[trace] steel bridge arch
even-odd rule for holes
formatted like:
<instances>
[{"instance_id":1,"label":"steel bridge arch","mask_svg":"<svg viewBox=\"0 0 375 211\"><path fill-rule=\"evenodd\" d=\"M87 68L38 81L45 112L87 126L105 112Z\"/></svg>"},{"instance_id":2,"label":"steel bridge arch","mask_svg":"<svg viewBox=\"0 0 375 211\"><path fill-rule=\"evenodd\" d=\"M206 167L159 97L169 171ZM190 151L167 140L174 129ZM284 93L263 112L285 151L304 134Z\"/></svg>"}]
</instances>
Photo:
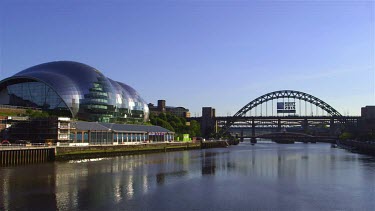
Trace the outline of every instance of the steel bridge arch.
<instances>
[{"instance_id":1,"label":"steel bridge arch","mask_svg":"<svg viewBox=\"0 0 375 211\"><path fill-rule=\"evenodd\" d=\"M303 100L307 102L311 103L319 107L327 112L332 116L342 116L340 113L328 104L318 98L306 93L298 91L290 90L280 90L282 91L277 91L268 93L257 98L250 102L238 111L233 117L243 116L250 110L257 106L269 101L276 99L285 98L289 98Z\"/></svg>"},{"instance_id":2,"label":"steel bridge arch","mask_svg":"<svg viewBox=\"0 0 375 211\"><path fill-rule=\"evenodd\" d=\"M336 116L340 117L342 116L338 111L328 104L322 100L312 95L303 92L291 90L279 90L281 91L276 91L265 94L255 99L247 104L238 111L233 117L231 121L228 121L224 128L222 130L222 134L226 132L235 121L236 117L240 117L245 116L246 113L257 106L269 101L282 98L289 98L302 100L310 103L315 105L319 107L328 113L332 116Z\"/></svg>"}]
</instances>

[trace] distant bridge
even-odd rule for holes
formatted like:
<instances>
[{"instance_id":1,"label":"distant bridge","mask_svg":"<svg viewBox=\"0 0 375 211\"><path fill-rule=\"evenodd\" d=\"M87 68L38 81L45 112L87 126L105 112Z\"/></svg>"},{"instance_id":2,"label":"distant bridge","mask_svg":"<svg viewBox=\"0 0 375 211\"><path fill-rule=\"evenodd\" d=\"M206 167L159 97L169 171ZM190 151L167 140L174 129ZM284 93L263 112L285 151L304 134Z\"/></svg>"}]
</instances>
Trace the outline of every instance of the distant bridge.
<instances>
[{"instance_id":1,"label":"distant bridge","mask_svg":"<svg viewBox=\"0 0 375 211\"><path fill-rule=\"evenodd\" d=\"M280 143L287 143L302 142L307 143L309 142L314 143L318 141L331 142L335 142L337 138L338 137L332 136L316 136L303 133L289 132L274 132L276 133L271 133L263 134L255 136L244 136L241 134L240 138L242 143L242 140L243 142L245 138L250 138L250 139L252 143L256 143L258 138L259 139L267 139Z\"/></svg>"},{"instance_id":2,"label":"distant bridge","mask_svg":"<svg viewBox=\"0 0 375 211\"><path fill-rule=\"evenodd\" d=\"M243 135L240 137L250 137L255 138L260 136L256 134L256 129L263 128L269 128L274 130L273 133L291 129L299 128L300 132L306 134L314 135L315 137L328 138L336 136L346 127L356 128L361 117L357 116L344 116L331 106L318 98L304 92L289 90L282 90L265 94L253 100L240 109L234 116L215 116L214 112L202 112L202 117L193 117L189 119L200 121L202 134L206 137L215 134L222 136L229 133L233 135L233 130L247 131L251 130L251 135ZM325 134L311 134L317 132L316 128L326 131ZM279 104L289 106L288 109L279 109ZM277 99L276 104L273 102Z\"/></svg>"}]
</instances>

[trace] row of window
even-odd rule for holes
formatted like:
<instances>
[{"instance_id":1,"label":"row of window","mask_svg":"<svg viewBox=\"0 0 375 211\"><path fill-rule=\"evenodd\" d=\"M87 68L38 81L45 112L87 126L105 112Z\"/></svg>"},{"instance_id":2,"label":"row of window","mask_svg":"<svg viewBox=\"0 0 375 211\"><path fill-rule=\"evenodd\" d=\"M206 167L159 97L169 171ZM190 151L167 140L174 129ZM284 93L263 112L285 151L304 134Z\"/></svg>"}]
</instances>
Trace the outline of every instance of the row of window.
<instances>
[{"instance_id":1,"label":"row of window","mask_svg":"<svg viewBox=\"0 0 375 211\"><path fill-rule=\"evenodd\" d=\"M89 133L87 132L82 133L84 134L80 133L74 134L73 132L70 136L70 137L73 142L83 143L98 144L113 144L113 142L122 143L136 142L151 141L172 141L175 137L171 134L157 135L148 135L144 133L124 133L102 132L90 132L90 139L89 137Z\"/></svg>"}]
</instances>

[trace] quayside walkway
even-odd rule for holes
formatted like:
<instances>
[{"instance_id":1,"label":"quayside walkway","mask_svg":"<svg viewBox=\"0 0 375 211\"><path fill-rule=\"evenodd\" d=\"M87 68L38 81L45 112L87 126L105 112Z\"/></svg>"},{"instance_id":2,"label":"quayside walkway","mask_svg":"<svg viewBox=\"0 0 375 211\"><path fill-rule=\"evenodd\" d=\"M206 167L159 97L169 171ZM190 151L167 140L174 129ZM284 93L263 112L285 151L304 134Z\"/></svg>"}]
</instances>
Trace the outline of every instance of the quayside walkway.
<instances>
[{"instance_id":1,"label":"quayside walkway","mask_svg":"<svg viewBox=\"0 0 375 211\"><path fill-rule=\"evenodd\" d=\"M63 160L80 159L104 157L125 155L132 154L137 154L157 152L165 152L181 150L186 150L210 148L223 147L227 147L230 143L224 140L216 140L218 141L201 142L194 143L190 142L177 142L141 143L130 145L94 145L78 146L60 145L48 146L47 144L29 145L12 145L0 146L0 166L14 166L26 164L40 163L57 160Z\"/></svg>"}]
</instances>

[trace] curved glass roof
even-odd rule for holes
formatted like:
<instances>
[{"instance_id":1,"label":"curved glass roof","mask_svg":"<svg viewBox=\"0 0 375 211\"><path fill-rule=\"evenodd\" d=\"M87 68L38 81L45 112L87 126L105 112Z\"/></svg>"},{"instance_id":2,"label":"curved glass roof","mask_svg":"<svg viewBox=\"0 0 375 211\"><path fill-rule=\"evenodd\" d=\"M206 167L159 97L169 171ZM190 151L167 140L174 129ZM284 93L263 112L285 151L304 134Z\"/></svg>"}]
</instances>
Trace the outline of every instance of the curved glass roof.
<instances>
[{"instance_id":1,"label":"curved glass roof","mask_svg":"<svg viewBox=\"0 0 375 211\"><path fill-rule=\"evenodd\" d=\"M94 115L105 116L109 118L115 117L126 118L134 111L141 111L144 113L142 117L143 118L148 116L148 109L147 104L132 87L120 82L115 81L106 77L98 70L85 64L69 61L56 61L37 65L26 69L0 82L0 88L1 90L10 85L14 84L23 83L26 81L34 81L43 82L55 91L58 96L60 96L70 110L73 117L84 117L81 119L86 119L90 116Z\"/></svg>"}]
</instances>

